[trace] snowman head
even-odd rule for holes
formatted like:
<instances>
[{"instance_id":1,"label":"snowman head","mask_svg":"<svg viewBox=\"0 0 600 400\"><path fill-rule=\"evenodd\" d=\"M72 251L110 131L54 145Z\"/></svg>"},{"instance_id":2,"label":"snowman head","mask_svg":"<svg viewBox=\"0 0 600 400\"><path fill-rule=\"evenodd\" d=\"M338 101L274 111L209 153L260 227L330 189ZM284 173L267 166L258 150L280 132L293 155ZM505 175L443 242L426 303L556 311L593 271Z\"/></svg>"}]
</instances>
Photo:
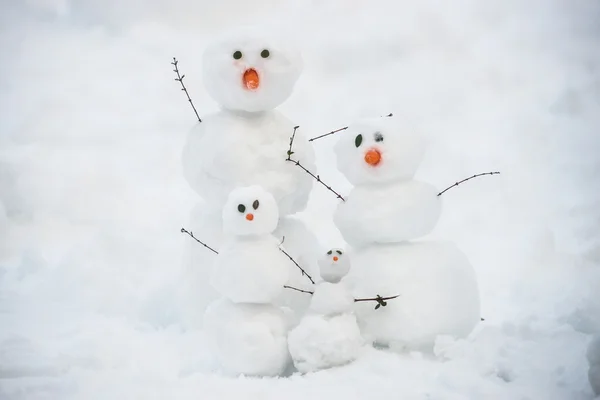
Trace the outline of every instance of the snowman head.
<instances>
[{"instance_id":1,"label":"snowman head","mask_svg":"<svg viewBox=\"0 0 600 400\"><path fill-rule=\"evenodd\" d=\"M208 47L203 56L203 77L205 86L210 96L226 109L253 112L270 110L278 106L289 97L302 69L302 60L300 54L288 45L281 44L275 37L261 33L255 29L246 28L220 39Z\"/></svg>"},{"instance_id":2,"label":"snowman head","mask_svg":"<svg viewBox=\"0 0 600 400\"><path fill-rule=\"evenodd\" d=\"M380 118L360 121L353 124L340 134L340 138L335 147L338 168L352 184L356 185L378 183L388 183L394 181L412 179L416 172L423 158L425 151L425 142L421 136L413 130L399 121L396 117L382 117Z\"/></svg>"},{"instance_id":3,"label":"snowman head","mask_svg":"<svg viewBox=\"0 0 600 400\"><path fill-rule=\"evenodd\" d=\"M277 204L273 196L268 192L259 186L251 186L234 189L230 194L222 212L223 220L223 229L225 233L236 235L259 235L271 233L274 231L278 223L279 214Z\"/></svg>"},{"instance_id":4,"label":"snowman head","mask_svg":"<svg viewBox=\"0 0 600 400\"><path fill-rule=\"evenodd\" d=\"M348 274L350 267L350 261L346 254L340 248L335 248L328 251L318 262L321 277L325 282L335 283L339 282L342 278Z\"/></svg>"}]
</instances>

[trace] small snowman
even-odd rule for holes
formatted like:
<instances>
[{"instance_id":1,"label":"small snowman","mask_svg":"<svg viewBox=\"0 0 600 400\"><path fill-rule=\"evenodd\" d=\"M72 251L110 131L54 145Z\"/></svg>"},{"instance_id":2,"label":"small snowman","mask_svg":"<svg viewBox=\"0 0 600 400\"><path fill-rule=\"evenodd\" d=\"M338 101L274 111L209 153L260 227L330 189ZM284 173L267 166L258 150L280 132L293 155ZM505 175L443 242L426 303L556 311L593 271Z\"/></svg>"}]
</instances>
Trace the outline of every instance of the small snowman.
<instances>
[{"instance_id":1,"label":"small snowman","mask_svg":"<svg viewBox=\"0 0 600 400\"><path fill-rule=\"evenodd\" d=\"M228 238L219 250L210 279L211 286L224 297L208 305L204 317L204 327L212 344L212 348L222 368L228 373L258 376L274 376L282 374L290 361L287 343L288 318L281 309L273 304L281 294L294 266L279 249L279 243L271 234L276 227L278 219L277 203L271 194L256 185L232 190L223 209L223 226Z\"/></svg>"},{"instance_id":2,"label":"small snowman","mask_svg":"<svg viewBox=\"0 0 600 400\"><path fill-rule=\"evenodd\" d=\"M318 241L301 220L292 216L306 207L313 182L310 176L286 160L291 135L295 131L294 157L310 170L315 171L315 154L301 129L295 129L295 124L275 109L289 97L302 70L302 60L300 54L288 44L278 38L253 28L245 28L216 39L204 52L202 71L204 84L209 94L222 107L218 112L204 116L201 121L189 134L182 154L184 175L190 186L204 199L192 211L190 227L199 237L208 238L218 248L225 238L221 217L221 211L229 193L235 188L241 186L259 185L273 195L281 216L275 225L275 235L279 238L285 237L286 250L310 273L316 270L316 260L320 253ZM188 324L195 326L193 315L217 297L216 291L208 285L209 270L215 258L214 254L190 242L185 280L189 287L182 296L183 308L188 310ZM298 293L286 292L281 303L301 311L308 305L308 299ZM305 280L299 271L292 271L291 284L302 286ZM252 204L247 204L247 209L251 212Z\"/></svg>"},{"instance_id":3,"label":"small snowman","mask_svg":"<svg viewBox=\"0 0 600 400\"><path fill-rule=\"evenodd\" d=\"M335 147L338 168L354 186L344 203L339 205L334 215L334 222L347 242L353 247L351 254L354 266L346 280L357 297L378 293L400 293L403 299L377 311L365 303L356 303L355 311L365 340L399 350L431 350L438 335L448 335L460 338L467 336L480 320L480 306L478 286L474 270L466 256L451 242L417 240L433 230L441 214L441 198L436 187L413 178L425 154L425 143L421 136L393 118L378 118L354 123L341 136Z\"/></svg>"},{"instance_id":4,"label":"small snowman","mask_svg":"<svg viewBox=\"0 0 600 400\"><path fill-rule=\"evenodd\" d=\"M299 371L304 373L346 364L356 359L364 342L359 329L356 318L352 311L355 300L350 291L344 283L340 282L348 273L350 266L349 258L339 249L332 249L319 261L320 275L323 281L317 284L313 293L307 314L303 317L298 326L291 331L288 336L289 349L295 366Z\"/></svg>"}]
</instances>

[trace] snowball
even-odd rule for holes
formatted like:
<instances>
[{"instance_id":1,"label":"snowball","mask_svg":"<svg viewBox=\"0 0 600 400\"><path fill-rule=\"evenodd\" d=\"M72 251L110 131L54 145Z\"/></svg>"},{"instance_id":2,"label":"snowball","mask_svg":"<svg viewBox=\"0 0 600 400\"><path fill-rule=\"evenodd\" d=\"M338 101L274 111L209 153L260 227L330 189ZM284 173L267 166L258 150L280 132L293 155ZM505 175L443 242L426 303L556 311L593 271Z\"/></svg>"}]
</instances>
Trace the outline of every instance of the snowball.
<instances>
[{"instance_id":1,"label":"snowball","mask_svg":"<svg viewBox=\"0 0 600 400\"><path fill-rule=\"evenodd\" d=\"M327 282L337 283L345 276L346 276L350 268L350 262L348 256L344 254L343 249L335 248L330 250L323 256L318 261L320 271L320 275L323 280Z\"/></svg>"},{"instance_id":2,"label":"snowball","mask_svg":"<svg viewBox=\"0 0 600 400\"><path fill-rule=\"evenodd\" d=\"M256 115L250 114L240 115L225 111L216 114L209 115L189 133L182 155L184 176L192 188L205 200L214 207L222 207L227 200L229 193L237 187L259 185L272 194L277 202L280 215L288 215L305 209L314 180L297 166L286 160L290 139L294 129L294 124L277 112L273 111ZM308 169L316 173L314 151L304 135L300 127L296 132L292 157Z\"/></svg>"},{"instance_id":3,"label":"snowball","mask_svg":"<svg viewBox=\"0 0 600 400\"><path fill-rule=\"evenodd\" d=\"M362 338L354 314L342 314L330 318L317 315L306 315L297 327L290 332L288 337L289 349L295 366L299 371L304 373L346 364L356 359L364 342Z\"/></svg>"},{"instance_id":4,"label":"snowball","mask_svg":"<svg viewBox=\"0 0 600 400\"><path fill-rule=\"evenodd\" d=\"M480 306L478 286L474 271L465 255L451 243L426 241L422 242L374 245L351 253L353 267L348 276L342 283L347 282L351 287L355 298L373 297L379 294L383 297L401 295L397 298L388 301L386 306L375 310L372 302L355 302L355 311L364 337L389 347L422 350L432 350L437 335L448 335L459 339L467 336L480 320Z\"/></svg>"},{"instance_id":5,"label":"snowball","mask_svg":"<svg viewBox=\"0 0 600 400\"><path fill-rule=\"evenodd\" d=\"M207 308L204 319L204 326L216 357L223 368L229 373L262 376L273 376L282 374L290 361L287 343L287 329L285 315L280 309L274 306L265 304L235 304L225 299L221 299L213 303Z\"/></svg>"},{"instance_id":6,"label":"snowball","mask_svg":"<svg viewBox=\"0 0 600 400\"><path fill-rule=\"evenodd\" d=\"M339 134L340 138L334 147L337 159L337 167L353 185L376 183L387 183L398 180L408 180L414 176L424 156L426 144L423 138L403 120L397 117L382 117L380 118L363 120L349 126L347 130Z\"/></svg>"},{"instance_id":7,"label":"snowball","mask_svg":"<svg viewBox=\"0 0 600 400\"><path fill-rule=\"evenodd\" d=\"M220 249L214 265L210 280L211 285L221 294L232 301L238 303L271 303L280 295L290 275L291 262L278 248L279 243L272 235L262 235L260 236L238 236L228 239Z\"/></svg>"},{"instance_id":8,"label":"snowball","mask_svg":"<svg viewBox=\"0 0 600 400\"><path fill-rule=\"evenodd\" d=\"M355 248L371 243L390 243L415 239L430 233L436 225L441 213L441 197L437 196L438 190L429 184L417 181L408 181L384 185L368 185L355 187L347 197L346 201L339 204L334 214L334 222L346 241Z\"/></svg>"},{"instance_id":9,"label":"snowball","mask_svg":"<svg viewBox=\"0 0 600 400\"><path fill-rule=\"evenodd\" d=\"M248 28L228 34L216 41L207 48L203 56L203 74L204 84L211 97L226 109L247 111L252 112L270 110L278 106L289 97L302 70L302 60L300 54L293 48L272 35Z\"/></svg>"},{"instance_id":10,"label":"snowball","mask_svg":"<svg viewBox=\"0 0 600 400\"><path fill-rule=\"evenodd\" d=\"M342 283L336 283L322 282L316 285L310 304L309 310L314 313L328 316L352 311L354 302L354 298L346 285Z\"/></svg>"},{"instance_id":11,"label":"snowball","mask_svg":"<svg viewBox=\"0 0 600 400\"><path fill-rule=\"evenodd\" d=\"M234 189L230 194L222 212L223 220L223 229L226 234L239 235L255 235L268 234L273 232L277 226L279 216L276 202L272 195L259 186L258 185Z\"/></svg>"}]
</instances>

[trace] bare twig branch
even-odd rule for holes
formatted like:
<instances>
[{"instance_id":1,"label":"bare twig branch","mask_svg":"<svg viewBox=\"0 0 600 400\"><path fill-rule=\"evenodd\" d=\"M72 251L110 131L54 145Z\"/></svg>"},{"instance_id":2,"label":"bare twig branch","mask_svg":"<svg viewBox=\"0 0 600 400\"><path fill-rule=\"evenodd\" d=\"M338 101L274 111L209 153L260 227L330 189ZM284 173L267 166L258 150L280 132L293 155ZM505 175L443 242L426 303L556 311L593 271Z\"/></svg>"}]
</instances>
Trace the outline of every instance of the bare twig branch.
<instances>
[{"instance_id":1,"label":"bare twig branch","mask_svg":"<svg viewBox=\"0 0 600 400\"><path fill-rule=\"evenodd\" d=\"M290 144L289 149L287 152L287 156L286 161L292 162L303 170L333 193L340 199L345 202L345 199L341 195L331 188L331 187L321 180L319 175L315 175L307 169L302 165L301 165L299 161L292 159L291 155L295 153L292 150L293 143L295 136L296 131L299 126L295 126L293 133L290 139Z\"/></svg>"},{"instance_id":2,"label":"bare twig branch","mask_svg":"<svg viewBox=\"0 0 600 400\"><path fill-rule=\"evenodd\" d=\"M299 167L311 176L318 182L325 187L330 191L335 194L337 198L342 199L340 200L345 201L345 199L337 192L324 182L321 180L319 175L315 175L303 166L301 165L299 161L289 158L285 160L293 163Z\"/></svg>"},{"instance_id":3,"label":"bare twig branch","mask_svg":"<svg viewBox=\"0 0 600 400\"><path fill-rule=\"evenodd\" d=\"M285 288L294 290L300 292L310 294L312 295L315 292L296 288L291 286L286 285L282 286Z\"/></svg>"},{"instance_id":4,"label":"bare twig branch","mask_svg":"<svg viewBox=\"0 0 600 400\"><path fill-rule=\"evenodd\" d=\"M302 273L302 275L307 277L311 282L313 284L315 283L311 276L292 258L290 254L286 252L283 248L279 247L279 250L284 254L299 268ZM282 242L280 243L283 243L283 239Z\"/></svg>"},{"instance_id":5,"label":"bare twig branch","mask_svg":"<svg viewBox=\"0 0 600 400\"><path fill-rule=\"evenodd\" d=\"M311 142L318 139L331 135L332 135L338 132L348 129L348 126L344 126L346 127L339 128L335 130L329 132L316 137L311 138L307 141Z\"/></svg>"},{"instance_id":6,"label":"bare twig branch","mask_svg":"<svg viewBox=\"0 0 600 400\"><path fill-rule=\"evenodd\" d=\"M487 175L491 175L500 174L500 172L496 171L494 172L488 172L484 173L476 174L470 177L466 178L451 185L442 191L437 194L437 196L441 196L444 193L452 188L457 186L462 183L474 178L481 176Z\"/></svg>"},{"instance_id":7,"label":"bare twig branch","mask_svg":"<svg viewBox=\"0 0 600 400\"><path fill-rule=\"evenodd\" d=\"M295 126L293 132L292 136L290 138L289 149L287 153L288 159L289 160L292 154L294 154L293 150L292 152L293 140L294 142L296 132L299 127L300 126Z\"/></svg>"},{"instance_id":8,"label":"bare twig branch","mask_svg":"<svg viewBox=\"0 0 600 400\"><path fill-rule=\"evenodd\" d=\"M185 233L187 234L197 242L201 244L205 247L211 251L216 254L218 254L218 252L198 239L194 236L192 232L185 230L187 229L181 228L181 233Z\"/></svg>"},{"instance_id":9,"label":"bare twig branch","mask_svg":"<svg viewBox=\"0 0 600 400\"><path fill-rule=\"evenodd\" d=\"M375 296L377 297L371 298L365 298L355 299L354 302L374 301L378 303L377 304L374 309L377 309L383 306L384 308L387 304L388 303L384 300L389 300L394 299L400 296L401 295L397 295L389 297L382 297L379 295Z\"/></svg>"},{"instance_id":10,"label":"bare twig branch","mask_svg":"<svg viewBox=\"0 0 600 400\"><path fill-rule=\"evenodd\" d=\"M174 67L173 71L174 71L178 77L174 79L179 82L183 88L180 90L184 91L191 106L199 122L202 122L201 118L200 118L198 113L183 82L185 75L180 75L180 73L178 69L178 62L174 56L173 58L173 62L171 63Z\"/></svg>"},{"instance_id":11,"label":"bare twig branch","mask_svg":"<svg viewBox=\"0 0 600 400\"><path fill-rule=\"evenodd\" d=\"M339 128L330 132L312 138L308 140L310 142L327 136L332 135L338 132L348 129L348 126L344 126L346 127ZM393 115L394 114L390 113L382 117L392 117Z\"/></svg>"}]
</instances>

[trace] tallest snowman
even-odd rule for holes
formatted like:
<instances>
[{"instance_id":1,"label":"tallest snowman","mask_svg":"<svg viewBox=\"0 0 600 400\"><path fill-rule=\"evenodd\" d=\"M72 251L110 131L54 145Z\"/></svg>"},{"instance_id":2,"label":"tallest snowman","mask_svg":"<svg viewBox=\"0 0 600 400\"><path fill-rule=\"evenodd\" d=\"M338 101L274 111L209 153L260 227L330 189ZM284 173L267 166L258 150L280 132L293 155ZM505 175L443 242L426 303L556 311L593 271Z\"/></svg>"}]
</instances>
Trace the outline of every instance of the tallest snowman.
<instances>
[{"instance_id":1,"label":"tallest snowman","mask_svg":"<svg viewBox=\"0 0 600 400\"><path fill-rule=\"evenodd\" d=\"M301 221L290 216L305 209L313 183L311 177L293 164L285 161L292 133L296 125L274 109L289 97L302 70L302 60L300 54L288 45L254 28L246 28L221 38L208 47L203 56L203 82L210 96L221 106L221 110L205 117L189 134L183 152L183 166L184 176L190 185L203 199L192 211L190 226L195 235L217 249L223 240L223 232L221 222L222 209L230 192L237 187L259 185L272 194L277 203L281 216L274 236L285 239L285 248L309 273L316 270L316 262L320 249L315 238ZM188 285L186 304L190 306L192 314L200 316L206 305L217 297L217 293L209 285L208 281L215 254L191 241L188 253L186 281ZM314 151L299 128L294 140L294 156L309 170L315 171ZM300 294L288 293L281 303L299 309L307 305L308 300ZM291 283L305 285L306 281L296 268Z\"/></svg>"}]
</instances>

